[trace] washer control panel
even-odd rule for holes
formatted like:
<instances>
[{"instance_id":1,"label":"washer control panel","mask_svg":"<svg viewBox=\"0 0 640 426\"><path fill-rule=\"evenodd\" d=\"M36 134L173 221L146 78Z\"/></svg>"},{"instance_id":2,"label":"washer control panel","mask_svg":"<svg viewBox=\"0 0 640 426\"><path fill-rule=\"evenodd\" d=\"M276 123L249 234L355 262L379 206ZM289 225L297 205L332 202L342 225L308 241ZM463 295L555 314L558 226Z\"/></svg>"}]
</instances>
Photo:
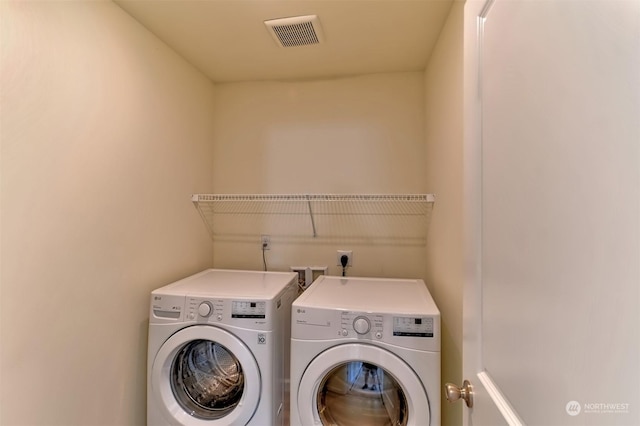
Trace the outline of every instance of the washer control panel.
<instances>
[{"instance_id":1,"label":"washer control panel","mask_svg":"<svg viewBox=\"0 0 640 426\"><path fill-rule=\"evenodd\" d=\"M384 326L383 325L384 320L383 315L351 311L343 311L341 315L341 326L340 335L344 337L366 337L380 339L383 337Z\"/></svg>"},{"instance_id":2,"label":"washer control panel","mask_svg":"<svg viewBox=\"0 0 640 426\"><path fill-rule=\"evenodd\" d=\"M251 324L251 326L257 329L269 329L267 318L270 314L268 302L263 300L254 301L249 300L216 299L197 297L188 297L186 305L186 319L202 323L222 323L230 325Z\"/></svg>"},{"instance_id":3,"label":"washer control panel","mask_svg":"<svg viewBox=\"0 0 640 426\"><path fill-rule=\"evenodd\" d=\"M434 338L434 321L433 317L393 317L393 335L398 336L421 337L430 338Z\"/></svg>"},{"instance_id":4,"label":"washer control panel","mask_svg":"<svg viewBox=\"0 0 640 426\"><path fill-rule=\"evenodd\" d=\"M232 301L232 310L231 314L232 318L241 318L264 319L266 318L266 301L246 301Z\"/></svg>"},{"instance_id":5,"label":"washer control panel","mask_svg":"<svg viewBox=\"0 0 640 426\"><path fill-rule=\"evenodd\" d=\"M215 299L188 298L187 303L187 319L194 320L198 318L205 319L212 318L218 321L222 321L224 310L224 301Z\"/></svg>"}]
</instances>

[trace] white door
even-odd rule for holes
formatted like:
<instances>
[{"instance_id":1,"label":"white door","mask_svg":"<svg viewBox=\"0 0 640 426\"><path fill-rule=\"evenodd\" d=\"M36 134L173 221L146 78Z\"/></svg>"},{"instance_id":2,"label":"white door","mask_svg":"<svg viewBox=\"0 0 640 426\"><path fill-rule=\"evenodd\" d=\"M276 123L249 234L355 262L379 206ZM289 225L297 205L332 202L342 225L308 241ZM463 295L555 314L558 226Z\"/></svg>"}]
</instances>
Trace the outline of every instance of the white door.
<instances>
[{"instance_id":1,"label":"white door","mask_svg":"<svg viewBox=\"0 0 640 426\"><path fill-rule=\"evenodd\" d=\"M251 352L245 344L235 336L220 328L204 325L199 325L182 329L170 337L162 346L154 359L151 376L151 397L155 399L156 405L170 423L193 426L204 425L246 425L257 409L260 399L261 381L259 368Z\"/></svg>"},{"instance_id":2,"label":"white door","mask_svg":"<svg viewBox=\"0 0 640 426\"><path fill-rule=\"evenodd\" d=\"M516 424L542 425L603 424L640 425L640 64L640 2L634 0L530 1L496 0L492 2L470 0L465 5L465 94L466 276L464 308L464 377L473 385L473 408L464 408L465 424L481 425Z\"/></svg>"}]
</instances>

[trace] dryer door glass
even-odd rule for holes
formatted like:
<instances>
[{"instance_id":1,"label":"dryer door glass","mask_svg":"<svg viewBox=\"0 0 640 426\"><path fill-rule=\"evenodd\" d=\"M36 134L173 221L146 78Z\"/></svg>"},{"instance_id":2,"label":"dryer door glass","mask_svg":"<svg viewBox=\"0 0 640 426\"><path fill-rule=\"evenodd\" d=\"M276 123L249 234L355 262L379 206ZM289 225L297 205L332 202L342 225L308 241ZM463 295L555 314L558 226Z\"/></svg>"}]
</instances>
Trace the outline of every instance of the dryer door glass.
<instances>
[{"instance_id":1,"label":"dryer door glass","mask_svg":"<svg viewBox=\"0 0 640 426\"><path fill-rule=\"evenodd\" d=\"M243 371L239 361L227 348L215 342L207 340L195 340L186 344L178 351L171 368L171 385L173 393L182 408L195 417L206 420L213 420L222 418L234 409L242 397L245 383Z\"/></svg>"},{"instance_id":2,"label":"dryer door glass","mask_svg":"<svg viewBox=\"0 0 640 426\"><path fill-rule=\"evenodd\" d=\"M394 377L383 368L374 364L357 361L353 361L338 365L326 374L318 387L317 400L318 413L323 425L358 426L381 425L407 425L408 408L407 399L403 390Z\"/></svg>"}]
</instances>

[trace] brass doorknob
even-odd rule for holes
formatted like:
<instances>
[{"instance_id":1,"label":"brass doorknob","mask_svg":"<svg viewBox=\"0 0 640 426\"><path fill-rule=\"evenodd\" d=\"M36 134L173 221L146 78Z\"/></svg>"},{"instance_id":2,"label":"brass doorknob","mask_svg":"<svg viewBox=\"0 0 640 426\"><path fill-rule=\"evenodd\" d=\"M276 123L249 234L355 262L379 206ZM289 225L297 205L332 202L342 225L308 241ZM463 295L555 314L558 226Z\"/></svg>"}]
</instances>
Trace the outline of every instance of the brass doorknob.
<instances>
[{"instance_id":1,"label":"brass doorknob","mask_svg":"<svg viewBox=\"0 0 640 426\"><path fill-rule=\"evenodd\" d=\"M473 388L471 384L468 380L464 380L462 388L459 387L451 383L447 383L445 386L445 391L446 399L450 402L455 402L461 399L465 401L467 407L472 408L473 406Z\"/></svg>"}]
</instances>

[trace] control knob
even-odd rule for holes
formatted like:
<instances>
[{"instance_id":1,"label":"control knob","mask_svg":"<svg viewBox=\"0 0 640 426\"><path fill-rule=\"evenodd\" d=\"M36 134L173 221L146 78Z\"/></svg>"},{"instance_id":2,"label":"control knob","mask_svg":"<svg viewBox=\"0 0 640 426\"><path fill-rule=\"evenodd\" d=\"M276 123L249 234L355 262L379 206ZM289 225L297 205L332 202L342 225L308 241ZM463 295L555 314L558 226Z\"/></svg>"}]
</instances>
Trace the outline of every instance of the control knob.
<instances>
[{"instance_id":1,"label":"control knob","mask_svg":"<svg viewBox=\"0 0 640 426\"><path fill-rule=\"evenodd\" d=\"M354 329L357 333L361 335L365 334L369 332L371 327L370 324L369 320L365 317L358 317L354 320L353 325Z\"/></svg>"},{"instance_id":2,"label":"control knob","mask_svg":"<svg viewBox=\"0 0 640 426\"><path fill-rule=\"evenodd\" d=\"M206 302L204 302L199 305L198 310L199 315L203 317L208 317L210 316L212 312L212 308L210 304Z\"/></svg>"}]
</instances>

